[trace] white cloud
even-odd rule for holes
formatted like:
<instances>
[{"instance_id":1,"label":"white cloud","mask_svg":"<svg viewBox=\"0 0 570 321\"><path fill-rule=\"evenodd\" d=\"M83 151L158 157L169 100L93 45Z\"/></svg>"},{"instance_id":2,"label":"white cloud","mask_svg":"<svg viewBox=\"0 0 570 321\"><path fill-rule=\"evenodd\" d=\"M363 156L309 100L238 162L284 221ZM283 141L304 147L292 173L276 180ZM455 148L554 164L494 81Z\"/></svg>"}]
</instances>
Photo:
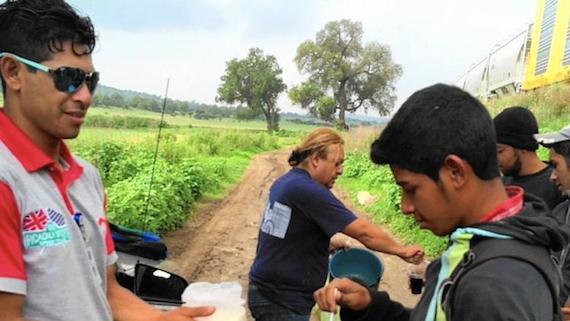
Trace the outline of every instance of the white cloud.
<instances>
[{"instance_id":1,"label":"white cloud","mask_svg":"<svg viewBox=\"0 0 570 321\"><path fill-rule=\"evenodd\" d=\"M262 1L203 0L184 2L190 8L206 8L203 15L215 16L216 28L194 26L180 17L176 25L171 21L162 28L118 28L101 19L106 6L94 8L93 18L100 37L100 46L94 57L96 66L102 72L102 83L115 87L163 95L166 78L171 78L170 98L213 103L225 66L225 62L233 58L245 58L250 47L259 47L267 54L275 55L282 69L284 81L289 86L299 83L305 77L299 74L293 61L297 47L303 40L314 40L316 34L328 21L344 19L363 22L364 42L375 40L390 46L395 61L403 66L404 74L397 84L400 103L416 89L438 82L453 82L466 68L495 44L532 20L536 9L536 0L471 1L463 0L398 1L380 0L366 0ZM292 110L284 93L279 102L284 110ZM156 7L156 19L168 21L168 15L160 16L165 9ZM201 16L199 12L193 12L189 19ZM204 16L202 20L210 21L209 16ZM161 25L155 21L151 25Z\"/></svg>"}]
</instances>

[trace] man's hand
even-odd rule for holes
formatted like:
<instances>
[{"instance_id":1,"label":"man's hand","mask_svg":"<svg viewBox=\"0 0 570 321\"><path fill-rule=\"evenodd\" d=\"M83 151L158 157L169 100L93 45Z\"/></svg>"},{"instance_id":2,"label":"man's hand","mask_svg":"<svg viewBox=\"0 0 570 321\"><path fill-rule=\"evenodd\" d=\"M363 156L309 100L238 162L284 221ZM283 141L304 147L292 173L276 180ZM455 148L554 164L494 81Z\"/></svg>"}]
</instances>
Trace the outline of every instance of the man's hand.
<instances>
[{"instance_id":1,"label":"man's hand","mask_svg":"<svg viewBox=\"0 0 570 321\"><path fill-rule=\"evenodd\" d=\"M333 252L339 249L347 249L351 247L351 242L349 237L341 233L336 233L331 237L329 245L329 252Z\"/></svg>"},{"instance_id":2,"label":"man's hand","mask_svg":"<svg viewBox=\"0 0 570 321\"><path fill-rule=\"evenodd\" d=\"M570 321L570 298L568 300L567 298L565 305L561 308L562 314L563 312L563 317L564 321Z\"/></svg>"},{"instance_id":3,"label":"man's hand","mask_svg":"<svg viewBox=\"0 0 570 321\"><path fill-rule=\"evenodd\" d=\"M215 312L215 307L183 307L166 312L161 311L135 296L133 293L119 285L116 279L116 266L110 266L107 270L107 297L113 313L113 317L115 321L194 321L194 317L201 317L210 315Z\"/></svg>"},{"instance_id":4,"label":"man's hand","mask_svg":"<svg viewBox=\"0 0 570 321\"><path fill-rule=\"evenodd\" d=\"M324 311L336 312L337 304L352 310L362 310L368 307L371 301L371 298L369 290L363 286L347 278L336 278L326 286L314 292L314 298L320 309Z\"/></svg>"},{"instance_id":5,"label":"man's hand","mask_svg":"<svg viewBox=\"0 0 570 321\"><path fill-rule=\"evenodd\" d=\"M424 252L422 248L418 246L414 245L414 246L403 247L402 249L397 255L401 258L409 263L415 264L419 264L424 261Z\"/></svg>"},{"instance_id":6,"label":"man's hand","mask_svg":"<svg viewBox=\"0 0 570 321\"><path fill-rule=\"evenodd\" d=\"M194 317L203 317L211 315L215 312L215 307L196 307L192 308L188 307L183 307L162 313L155 321L195 321Z\"/></svg>"}]
</instances>

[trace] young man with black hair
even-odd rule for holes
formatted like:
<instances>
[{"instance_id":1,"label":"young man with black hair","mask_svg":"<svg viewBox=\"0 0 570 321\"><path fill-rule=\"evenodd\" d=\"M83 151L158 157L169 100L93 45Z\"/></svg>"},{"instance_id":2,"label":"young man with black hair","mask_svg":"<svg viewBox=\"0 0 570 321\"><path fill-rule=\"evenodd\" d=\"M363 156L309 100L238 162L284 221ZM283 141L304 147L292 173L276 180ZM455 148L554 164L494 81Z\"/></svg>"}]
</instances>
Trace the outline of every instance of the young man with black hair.
<instances>
[{"instance_id":1,"label":"young man with black hair","mask_svg":"<svg viewBox=\"0 0 570 321\"><path fill-rule=\"evenodd\" d=\"M505 185L514 185L522 187L528 193L533 194L544 200L551 209L563 200L562 199L557 187L550 179L553 168L540 160L536 152L538 148L538 144L533 135L538 134L538 124L532 112L526 108L517 106L507 108L502 111L493 119L496 132L497 144L497 151L500 170L503 174L503 181Z\"/></svg>"},{"instance_id":2,"label":"young man with black hair","mask_svg":"<svg viewBox=\"0 0 570 321\"><path fill-rule=\"evenodd\" d=\"M0 4L0 73L5 104L0 113L0 320L75 321L147 320L180 321L211 314L214 308L181 308L165 313L155 309L119 285L115 277L115 262L117 258L105 214L105 197L98 171L90 164L72 155L63 140L77 137L91 102L99 78L90 57L97 41L90 18L80 16L63 0L11 0Z\"/></svg>"},{"instance_id":3,"label":"young man with black hair","mask_svg":"<svg viewBox=\"0 0 570 321\"><path fill-rule=\"evenodd\" d=\"M322 310L335 311L337 304L342 306L341 317L343 321L358 320L445 320L449 321L512 320L556 320L561 313L557 301L559 280L555 265L550 259L549 250L559 250L568 242L570 231L550 216L545 204L533 195L524 195L520 187L505 187L500 179L493 122L485 107L476 99L459 88L438 84L418 91L407 99L371 147L371 157L373 162L390 166L396 182L402 189L401 209L405 215L412 215L421 227L441 236L450 235L450 245L441 258L434 261L428 267L423 295L415 308L411 310L392 300L386 292L371 291L348 279L337 279L315 292L315 298Z\"/></svg>"},{"instance_id":4,"label":"young man with black hair","mask_svg":"<svg viewBox=\"0 0 570 321\"><path fill-rule=\"evenodd\" d=\"M570 195L570 125L555 133L539 134L535 135L538 142L545 147L550 149L549 154L549 158L554 170L550 178L556 185L560 193L564 196L565 200L553 209L553 214L559 221L567 226L570 225L570 201L568 198ZM566 304L570 294L570 259L568 255L569 250L568 246L558 254L562 267L562 271L564 282L560 294L560 304L564 306L563 311L565 316L565 320L570 320L570 304Z\"/></svg>"}]
</instances>

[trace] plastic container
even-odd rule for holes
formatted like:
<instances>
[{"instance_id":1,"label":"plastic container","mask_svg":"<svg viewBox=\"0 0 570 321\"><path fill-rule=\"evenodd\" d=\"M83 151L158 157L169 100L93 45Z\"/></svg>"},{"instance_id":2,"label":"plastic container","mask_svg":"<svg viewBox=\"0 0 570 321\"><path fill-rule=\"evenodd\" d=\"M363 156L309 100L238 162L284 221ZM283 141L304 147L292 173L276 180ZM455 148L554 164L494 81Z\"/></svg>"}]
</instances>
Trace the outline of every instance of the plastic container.
<instances>
[{"instance_id":1,"label":"plastic container","mask_svg":"<svg viewBox=\"0 0 570 321\"><path fill-rule=\"evenodd\" d=\"M329 261L329 270L332 278L344 277L352 279L371 288L377 288L384 271L384 267L379 257L369 250L357 248L351 248L344 250L339 250L333 255Z\"/></svg>"},{"instance_id":2,"label":"plastic container","mask_svg":"<svg viewBox=\"0 0 570 321\"><path fill-rule=\"evenodd\" d=\"M241 298L242 288L238 281L232 282L213 283L205 282L198 282L190 284L184 291L181 298L185 302L184 306L196 307L203 306L216 306L216 312L210 316L206 317L195 317L194 319L198 321L247 321L246 315L246 311L243 305L246 302Z\"/></svg>"}]
</instances>

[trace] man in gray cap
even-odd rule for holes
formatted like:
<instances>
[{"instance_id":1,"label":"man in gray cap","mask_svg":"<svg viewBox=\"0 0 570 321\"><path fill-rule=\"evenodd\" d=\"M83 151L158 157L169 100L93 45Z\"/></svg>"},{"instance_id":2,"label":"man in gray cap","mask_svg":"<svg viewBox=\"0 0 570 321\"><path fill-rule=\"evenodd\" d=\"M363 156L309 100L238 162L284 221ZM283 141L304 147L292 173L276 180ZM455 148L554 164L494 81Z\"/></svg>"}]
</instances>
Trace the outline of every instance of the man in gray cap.
<instances>
[{"instance_id":1,"label":"man in gray cap","mask_svg":"<svg viewBox=\"0 0 570 321\"><path fill-rule=\"evenodd\" d=\"M550 179L553 168L540 160L536 152L539 146L533 135L538 134L538 125L533 113L524 107L516 106L506 108L493 119L496 131L497 145L497 150L500 169L504 176L503 181L505 185L514 185L522 187L527 192L537 196L544 200L550 209L554 207L563 200L556 186Z\"/></svg>"},{"instance_id":2,"label":"man in gray cap","mask_svg":"<svg viewBox=\"0 0 570 321\"><path fill-rule=\"evenodd\" d=\"M568 198L570 195L570 126L568 126L558 132L536 135L535 136L538 142L542 145L550 149L549 159L554 169L550 178L557 186L563 196L565 196L566 200L553 209L553 215L566 225L570 225L570 201ZM563 269L562 269L564 284L560 292L560 302L566 320L570 320L570 304L565 304L570 294L570 260L568 256L569 249L568 246L561 252L559 258Z\"/></svg>"}]
</instances>

